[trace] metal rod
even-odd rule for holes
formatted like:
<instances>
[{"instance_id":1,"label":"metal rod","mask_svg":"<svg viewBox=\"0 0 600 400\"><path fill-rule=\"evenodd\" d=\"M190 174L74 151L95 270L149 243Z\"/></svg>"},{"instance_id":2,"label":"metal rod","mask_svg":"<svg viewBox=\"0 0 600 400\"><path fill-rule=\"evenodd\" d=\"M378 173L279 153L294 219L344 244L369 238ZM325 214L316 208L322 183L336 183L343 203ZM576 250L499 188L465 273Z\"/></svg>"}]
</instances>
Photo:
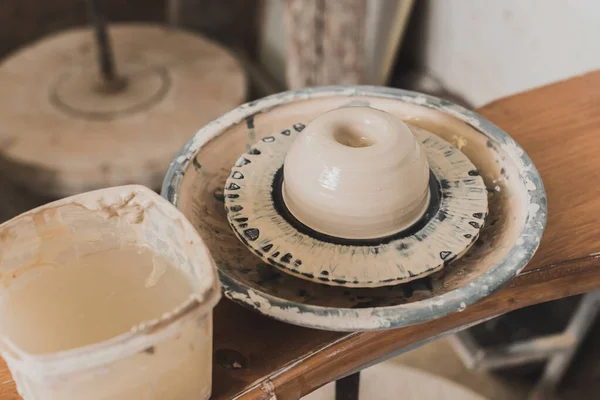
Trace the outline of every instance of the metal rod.
<instances>
[{"instance_id":1,"label":"metal rod","mask_svg":"<svg viewBox=\"0 0 600 400\"><path fill-rule=\"evenodd\" d=\"M359 394L360 372L357 372L340 379L336 381L335 388L335 396L336 400L358 400Z\"/></svg>"},{"instance_id":2,"label":"metal rod","mask_svg":"<svg viewBox=\"0 0 600 400\"><path fill-rule=\"evenodd\" d=\"M456 334L451 339L454 349L466 366L471 369L484 370L492 370L505 367L530 363L535 361L544 360L561 353L569 351L572 347L576 345L576 338L568 332L557 334L544 336L497 346L485 348L480 347L468 331L464 331Z\"/></svg>"},{"instance_id":3,"label":"metal rod","mask_svg":"<svg viewBox=\"0 0 600 400\"><path fill-rule=\"evenodd\" d=\"M101 12L98 4L98 0L87 0L89 18L94 28L98 54L98 58L101 75L106 82L113 82L117 80L117 74L114 59L113 51L109 34L108 35L106 20Z\"/></svg>"},{"instance_id":4,"label":"metal rod","mask_svg":"<svg viewBox=\"0 0 600 400\"><path fill-rule=\"evenodd\" d=\"M486 349L484 352L485 356L480 361L476 369L485 370L489 370L511 366L520 365L548 359L548 358L568 351L575 346L576 340L573 336L567 333L560 333L560 334L544 336L496 347Z\"/></svg>"},{"instance_id":5,"label":"metal rod","mask_svg":"<svg viewBox=\"0 0 600 400\"><path fill-rule=\"evenodd\" d=\"M167 0L166 3L167 24L171 27L174 28L179 26L181 22L180 19L180 9L181 7L180 0Z\"/></svg>"}]
</instances>

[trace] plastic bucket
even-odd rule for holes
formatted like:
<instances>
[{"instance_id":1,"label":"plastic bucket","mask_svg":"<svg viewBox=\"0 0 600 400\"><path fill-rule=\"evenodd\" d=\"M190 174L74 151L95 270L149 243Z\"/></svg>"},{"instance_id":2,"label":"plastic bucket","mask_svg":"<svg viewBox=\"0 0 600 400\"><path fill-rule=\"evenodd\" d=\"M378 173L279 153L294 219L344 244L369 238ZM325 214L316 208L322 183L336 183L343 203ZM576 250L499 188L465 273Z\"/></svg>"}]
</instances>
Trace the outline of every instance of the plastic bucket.
<instances>
[{"instance_id":1,"label":"plastic bucket","mask_svg":"<svg viewBox=\"0 0 600 400\"><path fill-rule=\"evenodd\" d=\"M0 225L0 351L12 373L20 394L26 399L114 399L208 399L211 391L212 356L212 311L221 296L213 260L195 230L180 212L158 195L143 186L124 186L91 192L63 199L30 211Z\"/></svg>"}]
</instances>

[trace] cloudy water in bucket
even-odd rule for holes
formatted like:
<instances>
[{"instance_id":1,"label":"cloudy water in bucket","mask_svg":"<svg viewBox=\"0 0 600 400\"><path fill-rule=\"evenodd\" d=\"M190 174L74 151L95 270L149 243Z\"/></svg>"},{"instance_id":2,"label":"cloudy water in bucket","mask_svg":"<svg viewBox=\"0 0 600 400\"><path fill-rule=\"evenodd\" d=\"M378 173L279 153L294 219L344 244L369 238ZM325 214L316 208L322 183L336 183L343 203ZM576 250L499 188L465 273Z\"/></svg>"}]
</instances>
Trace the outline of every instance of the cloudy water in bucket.
<instances>
[{"instance_id":1,"label":"cloudy water in bucket","mask_svg":"<svg viewBox=\"0 0 600 400\"><path fill-rule=\"evenodd\" d=\"M26 352L37 354L67 350L100 342L122 334L145 322L156 319L182 305L192 293L192 286L185 274L145 246L131 246L120 249L114 249L90 254L66 264L42 263L27 269L18 280L6 288L0 299L0 333Z\"/></svg>"}]
</instances>

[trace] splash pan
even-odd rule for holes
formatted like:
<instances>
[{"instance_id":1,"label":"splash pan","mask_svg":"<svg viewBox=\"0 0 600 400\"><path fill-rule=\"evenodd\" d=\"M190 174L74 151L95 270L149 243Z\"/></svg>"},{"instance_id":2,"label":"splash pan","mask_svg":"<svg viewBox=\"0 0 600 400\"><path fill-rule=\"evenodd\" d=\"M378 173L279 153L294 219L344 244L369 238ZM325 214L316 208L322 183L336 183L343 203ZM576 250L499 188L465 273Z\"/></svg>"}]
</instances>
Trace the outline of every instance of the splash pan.
<instances>
[{"instance_id":1,"label":"splash pan","mask_svg":"<svg viewBox=\"0 0 600 400\"><path fill-rule=\"evenodd\" d=\"M353 87L325 87L286 92L244 105L220 118L199 131L188 143L171 165L163 185L163 196L177 206L199 231L216 262L225 295L231 299L264 314L289 323L320 329L343 331L389 329L420 323L458 311L489 295L518 274L532 257L539 244L546 222L546 196L539 173L521 147L507 134L481 116L447 101L417 93L387 88L357 86ZM487 187L489 213L479 238L465 255L440 271L421 279L392 286L373 288L332 287L293 277L266 264L240 242L229 225L225 210L223 188L233 166L241 154L262 138L274 135L297 124L305 125L324 112L349 105L371 107L388 112L410 125L433 133L461 150L477 168Z\"/></svg>"}]
</instances>

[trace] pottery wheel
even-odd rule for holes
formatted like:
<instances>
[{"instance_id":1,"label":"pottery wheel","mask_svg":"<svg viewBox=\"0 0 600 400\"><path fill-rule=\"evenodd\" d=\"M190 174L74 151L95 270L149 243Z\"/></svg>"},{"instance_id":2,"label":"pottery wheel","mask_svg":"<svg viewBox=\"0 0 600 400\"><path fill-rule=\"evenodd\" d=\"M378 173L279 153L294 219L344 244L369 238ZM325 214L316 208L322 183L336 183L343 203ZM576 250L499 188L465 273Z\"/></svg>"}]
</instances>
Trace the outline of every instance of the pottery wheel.
<instances>
[{"instance_id":1,"label":"pottery wheel","mask_svg":"<svg viewBox=\"0 0 600 400\"><path fill-rule=\"evenodd\" d=\"M388 88L358 87L328 87L306 89L278 94L242 106L201 129L187 144L171 165L161 193L182 211L198 231L216 262L225 296L260 313L285 322L314 328L341 331L388 329L421 323L459 311L489 295L516 276L531 258L538 246L545 226L547 208L544 189L540 176L529 157L509 135L479 115L443 100L417 93ZM437 272L412 281L391 286L362 288L324 285L285 273L265 262L239 240L230 224L224 203L234 191L224 190L233 165L258 142L264 138L282 136L281 132L299 123L306 126L318 116L338 108L354 105L374 108L387 112L411 125L434 134L464 154L476 168L484 182L488 195L488 215L476 241L465 254Z\"/></svg>"},{"instance_id":2,"label":"pottery wheel","mask_svg":"<svg viewBox=\"0 0 600 400\"><path fill-rule=\"evenodd\" d=\"M0 64L0 164L14 182L40 194L58 197L108 186L137 183L158 189L169 163L191 134L203 125L244 101L246 90L245 76L237 60L223 48L199 35L153 25L116 25L110 27L117 73L127 82L122 89L107 87L100 79L93 33L91 29L75 29L47 37L11 55Z\"/></svg>"},{"instance_id":3,"label":"pottery wheel","mask_svg":"<svg viewBox=\"0 0 600 400\"><path fill-rule=\"evenodd\" d=\"M464 254L477 239L487 213L487 190L476 168L465 155L447 142L424 129L412 126L411 130L426 154L431 172L429 177L430 201L424 215L407 228L384 237L365 239L346 239L317 232L295 219L282 196L284 158L303 129L305 124L298 123L275 132L259 141L238 159L225 185L225 203L229 221L240 240L267 263L297 277L328 285L352 287L366 287L389 286L421 278L437 271ZM387 192L380 195L374 193L372 207L381 207ZM345 157L357 159L362 154L349 147ZM376 174L389 171L375 171L366 178L376 179ZM305 164L298 167L306 169Z\"/></svg>"}]
</instances>

